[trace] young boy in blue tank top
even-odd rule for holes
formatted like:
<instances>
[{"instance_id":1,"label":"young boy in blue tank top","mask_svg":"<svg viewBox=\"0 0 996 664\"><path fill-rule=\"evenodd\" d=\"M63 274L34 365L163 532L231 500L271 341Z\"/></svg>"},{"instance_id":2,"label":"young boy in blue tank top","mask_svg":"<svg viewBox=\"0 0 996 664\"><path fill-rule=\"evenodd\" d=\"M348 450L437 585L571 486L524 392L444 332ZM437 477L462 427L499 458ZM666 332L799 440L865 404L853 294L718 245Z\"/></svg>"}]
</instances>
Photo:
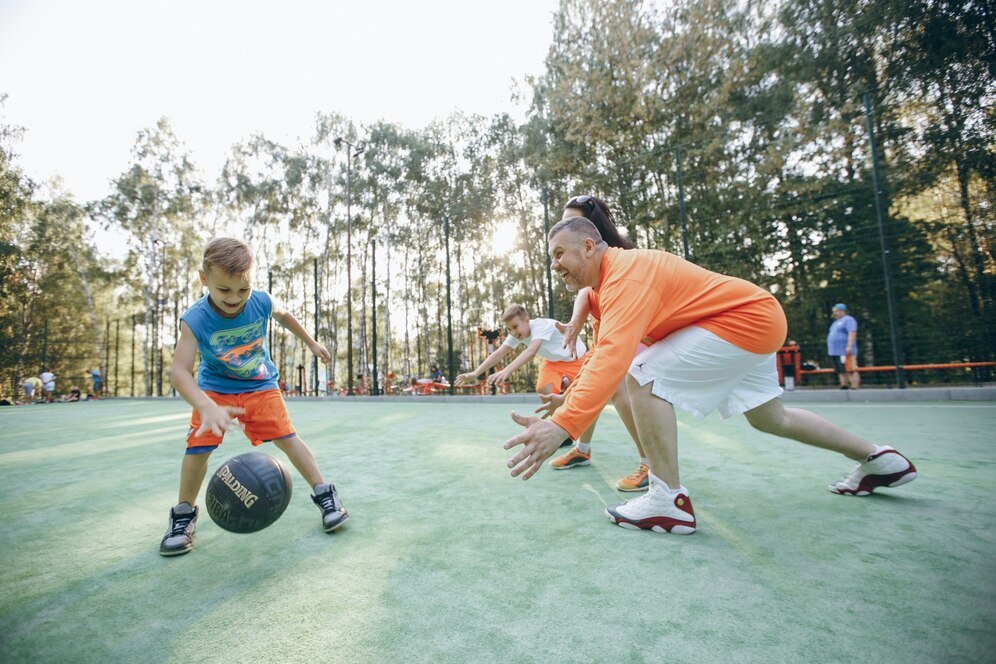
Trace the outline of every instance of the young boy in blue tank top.
<instances>
[{"instance_id":1,"label":"young boy in blue tank top","mask_svg":"<svg viewBox=\"0 0 996 664\"><path fill-rule=\"evenodd\" d=\"M159 550L164 557L184 554L191 550L199 511L196 500L207 471L209 456L221 443L226 430L241 428L254 446L271 441L282 450L315 491L312 499L322 512L324 530L329 533L344 524L348 518L334 485L326 483L308 446L297 435L291 423L278 384L279 377L266 345L268 320L272 317L293 333L326 363L332 359L327 349L312 338L294 316L275 303L269 293L252 290L250 275L253 259L249 246L238 240L225 238L212 241L205 250L200 277L208 293L183 314L172 369L172 382L178 393L194 408L187 436L187 448L182 462L178 504L170 510L169 525ZM192 375L197 351L202 356L196 379Z\"/></svg>"}]
</instances>

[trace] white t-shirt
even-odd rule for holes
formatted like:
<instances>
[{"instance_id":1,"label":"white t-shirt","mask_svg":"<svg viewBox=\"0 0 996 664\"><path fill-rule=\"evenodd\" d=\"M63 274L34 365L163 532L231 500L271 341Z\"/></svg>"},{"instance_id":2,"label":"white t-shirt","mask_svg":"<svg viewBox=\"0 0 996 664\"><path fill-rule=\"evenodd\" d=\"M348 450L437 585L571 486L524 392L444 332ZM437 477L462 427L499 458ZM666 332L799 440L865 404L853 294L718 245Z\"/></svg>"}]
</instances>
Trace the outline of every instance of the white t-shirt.
<instances>
[{"instance_id":1,"label":"white t-shirt","mask_svg":"<svg viewBox=\"0 0 996 664\"><path fill-rule=\"evenodd\" d=\"M43 384L43 389L48 390L55 390L55 380L56 376L50 372L43 372L39 377Z\"/></svg>"},{"instance_id":2,"label":"white t-shirt","mask_svg":"<svg viewBox=\"0 0 996 664\"><path fill-rule=\"evenodd\" d=\"M563 348L564 335L556 329L555 320L543 318L534 318L529 320L530 330L530 335L520 340L509 334L501 344L515 350L519 345L527 346L536 339L542 339L543 343L537 353L542 358L553 361L573 361L569 349ZM583 356L587 349L579 337L576 341L577 358Z\"/></svg>"}]
</instances>

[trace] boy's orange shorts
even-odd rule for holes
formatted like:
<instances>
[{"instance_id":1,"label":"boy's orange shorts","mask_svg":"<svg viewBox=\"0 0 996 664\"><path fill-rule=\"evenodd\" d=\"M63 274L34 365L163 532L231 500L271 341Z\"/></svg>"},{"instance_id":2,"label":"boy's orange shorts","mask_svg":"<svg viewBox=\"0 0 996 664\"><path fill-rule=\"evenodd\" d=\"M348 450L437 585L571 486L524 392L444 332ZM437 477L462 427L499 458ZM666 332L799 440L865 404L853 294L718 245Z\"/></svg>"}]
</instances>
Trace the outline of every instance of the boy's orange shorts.
<instances>
[{"instance_id":1,"label":"boy's orange shorts","mask_svg":"<svg viewBox=\"0 0 996 664\"><path fill-rule=\"evenodd\" d=\"M295 434L282 395L278 389L236 394L224 394L207 391L206 393L218 406L230 406L242 408L246 411L237 417L244 428L244 432L254 446L273 440L289 437ZM208 429L199 436L194 435L201 424L200 413L195 408L192 414L187 437L187 453L208 452L222 443L223 436L217 436Z\"/></svg>"},{"instance_id":2,"label":"boy's orange shorts","mask_svg":"<svg viewBox=\"0 0 996 664\"><path fill-rule=\"evenodd\" d=\"M566 376L572 383L580 371L583 363L583 357L570 361L553 361L544 359L540 368L536 384L536 390L538 391L544 386L548 384L553 384L553 394L561 394L562 379Z\"/></svg>"}]
</instances>

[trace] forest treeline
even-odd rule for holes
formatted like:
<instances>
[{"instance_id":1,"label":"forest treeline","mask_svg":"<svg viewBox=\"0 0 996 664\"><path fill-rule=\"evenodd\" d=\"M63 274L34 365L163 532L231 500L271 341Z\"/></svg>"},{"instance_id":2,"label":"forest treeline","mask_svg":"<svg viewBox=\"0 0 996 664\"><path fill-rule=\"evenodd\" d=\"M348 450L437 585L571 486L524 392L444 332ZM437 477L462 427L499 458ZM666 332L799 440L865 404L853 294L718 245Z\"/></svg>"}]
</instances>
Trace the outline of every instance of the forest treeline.
<instances>
[{"instance_id":1,"label":"forest treeline","mask_svg":"<svg viewBox=\"0 0 996 664\"><path fill-rule=\"evenodd\" d=\"M529 108L524 118L455 114L418 129L383 121L363 125L331 110L319 111L311 137L290 146L256 134L233 146L219 174L200 171L165 118L138 132L131 156L102 200L78 201L56 183L35 183L17 166L20 129L0 119L0 381L6 391L47 364L60 378L60 389L83 380L84 369L101 367L111 393L165 394L178 314L202 294L196 270L207 238L230 233L249 240L257 252L255 286L271 289L334 354L330 374L340 386L347 382L347 327L353 323L354 374L391 371L398 381L425 375L434 363L451 375L482 359L477 329L497 328L499 311L518 301L537 315L569 316L571 296L548 275L543 232L572 194L593 193L608 201L635 244L684 254L703 267L755 281L779 297L804 358L821 361L831 305L845 301L861 325L860 345L863 364L893 363L883 251L888 253L902 363L996 360L996 259L993 254L996 123L996 21L991 3L947 0L675 0L665 3L606 0L563 0L555 15L544 73L524 80L516 92ZM310 355L278 329L270 341L287 382L316 383ZM95 227L109 228L127 238L127 254L107 257L92 239ZM880 176L878 217L871 148L874 135Z\"/></svg>"}]
</instances>

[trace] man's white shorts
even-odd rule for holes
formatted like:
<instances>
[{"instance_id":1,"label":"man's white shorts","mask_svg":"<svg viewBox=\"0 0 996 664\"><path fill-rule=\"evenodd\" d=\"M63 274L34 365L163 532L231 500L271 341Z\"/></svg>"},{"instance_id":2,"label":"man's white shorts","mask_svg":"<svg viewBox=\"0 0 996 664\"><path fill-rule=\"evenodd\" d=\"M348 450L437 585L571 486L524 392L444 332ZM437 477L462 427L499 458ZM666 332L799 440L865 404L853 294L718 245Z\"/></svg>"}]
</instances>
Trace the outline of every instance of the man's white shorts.
<instances>
[{"instance_id":1,"label":"man's white shorts","mask_svg":"<svg viewBox=\"0 0 996 664\"><path fill-rule=\"evenodd\" d=\"M715 409L725 419L758 407L783 393L778 383L775 353L757 354L742 349L700 327L690 326L677 331L637 354L632 362L629 373L642 386L653 382L651 393L703 419Z\"/></svg>"}]
</instances>

